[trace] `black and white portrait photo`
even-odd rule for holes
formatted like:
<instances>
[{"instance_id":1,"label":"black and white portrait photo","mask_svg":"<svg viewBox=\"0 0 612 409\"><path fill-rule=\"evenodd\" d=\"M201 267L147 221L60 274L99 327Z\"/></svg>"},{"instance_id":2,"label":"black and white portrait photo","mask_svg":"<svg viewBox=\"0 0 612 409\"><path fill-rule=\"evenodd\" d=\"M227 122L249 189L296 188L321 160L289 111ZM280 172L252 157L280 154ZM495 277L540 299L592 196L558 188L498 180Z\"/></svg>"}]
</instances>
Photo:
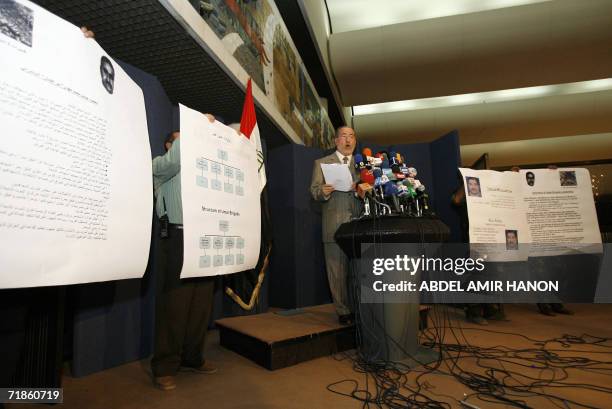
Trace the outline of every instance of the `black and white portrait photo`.
<instances>
[{"instance_id":1,"label":"black and white portrait photo","mask_svg":"<svg viewBox=\"0 0 612 409\"><path fill-rule=\"evenodd\" d=\"M559 171L560 181L561 186L577 186L576 172L574 171Z\"/></svg>"},{"instance_id":2,"label":"black and white portrait photo","mask_svg":"<svg viewBox=\"0 0 612 409\"><path fill-rule=\"evenodd\" d=\"M518 239L518 235L517 230L505 230L506 248L506 250L518 250L519 246Z\"/></svg>"},{"instance_id":3,"label":"black and white portrait photo","mask_svg":"<svg viewBox=\"0 0 612 409\"><path fill-rule=\"evenodd\" d=\"M12 0L0 0L0 33L24 44L30 47L32 46L33 19L33 12L31 9Z\"/></svg>"},{"instance_id":4,"label":"black and white portrait photo","mask_svg":"<svg viewBox=\"0 0 612 409\"><path fill-rule=\"evenodd\" d=\"M113 94L114 88L114 81L115 71L113 66L110 60L105 56L101 56L100 69L101 80L104 87L109 94Z\"/></svg>"}]
</instances>

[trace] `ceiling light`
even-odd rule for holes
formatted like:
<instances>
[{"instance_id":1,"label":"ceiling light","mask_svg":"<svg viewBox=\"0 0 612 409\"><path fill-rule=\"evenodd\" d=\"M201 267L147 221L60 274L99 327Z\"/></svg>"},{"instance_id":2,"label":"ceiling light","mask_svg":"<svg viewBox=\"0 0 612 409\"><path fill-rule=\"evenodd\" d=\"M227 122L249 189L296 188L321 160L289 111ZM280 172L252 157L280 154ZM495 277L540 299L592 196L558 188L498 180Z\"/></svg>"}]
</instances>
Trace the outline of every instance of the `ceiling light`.
<instances>
[{"instance_id":1,"label":"ceiling light","mask_svg":"<svg viewBox=\"0 0 612 409\"><path fill-rule=\"evenodd\" d=\"M501 102L530 99L556 95L565 95L612 90L612 78L604 79L571 83L511 89L495 91L439 97L398 101L374 104L354 106L353 111L355 116L424 109L442 108L452 106L462 106L486 103Z\"/></svg>"}]
</instances>

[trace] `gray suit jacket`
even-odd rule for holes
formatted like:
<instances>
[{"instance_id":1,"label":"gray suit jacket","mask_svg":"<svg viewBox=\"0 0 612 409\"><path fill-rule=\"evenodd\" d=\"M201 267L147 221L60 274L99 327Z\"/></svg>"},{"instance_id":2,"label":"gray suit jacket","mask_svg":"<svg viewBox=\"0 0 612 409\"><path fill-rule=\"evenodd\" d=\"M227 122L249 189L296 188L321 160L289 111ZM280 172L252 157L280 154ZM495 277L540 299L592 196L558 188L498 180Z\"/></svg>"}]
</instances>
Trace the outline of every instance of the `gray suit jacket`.
<instances>
[{"instance_id":1,"label":"gray suit jacket","mask_svg":"<svg viewBox=\"0 0 612 409\"><path fill-rule=\"evenodd\" d=\"M322 202L322 234L323 242L334 242L334 235L338 227L360 213L361 207L360 200L356 198L354 192L343 192L335 191L327 198L323 195L322 188L325 182L321 168L321 164L341 163L335 152L331 154L315 161L310 189L312 197L316 200ZM352 159L349 165L354 183L360 179L354 167L354 159Z\"/></svg>"}]
</instances>

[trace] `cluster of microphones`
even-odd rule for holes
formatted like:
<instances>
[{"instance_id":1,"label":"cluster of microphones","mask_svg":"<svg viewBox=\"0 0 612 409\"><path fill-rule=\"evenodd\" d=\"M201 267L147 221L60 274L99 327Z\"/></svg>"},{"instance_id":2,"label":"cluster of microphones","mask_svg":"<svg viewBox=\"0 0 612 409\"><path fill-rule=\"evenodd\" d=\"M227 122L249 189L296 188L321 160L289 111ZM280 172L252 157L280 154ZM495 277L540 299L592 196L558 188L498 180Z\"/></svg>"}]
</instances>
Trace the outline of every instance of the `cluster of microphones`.
<instances>
[{"instance_id":1,"label":"cluster of microphones","mask_svg":"<svg viewBox=\"0 0 612 409\"><path fill-rule=\"evenodd\" d=\"M417 170L413 167L409 167L404 163L404 159L399 153L382 151L375 154L368 148L364 148L361 154L354 154L355 166L360 175L360 181L357 187L357 191L364 201L364 216L379 216L393 214L400 214L417 217L431 214L427 193L425 193L425 186L416 178Z\"/></svg>"}]
</instances>

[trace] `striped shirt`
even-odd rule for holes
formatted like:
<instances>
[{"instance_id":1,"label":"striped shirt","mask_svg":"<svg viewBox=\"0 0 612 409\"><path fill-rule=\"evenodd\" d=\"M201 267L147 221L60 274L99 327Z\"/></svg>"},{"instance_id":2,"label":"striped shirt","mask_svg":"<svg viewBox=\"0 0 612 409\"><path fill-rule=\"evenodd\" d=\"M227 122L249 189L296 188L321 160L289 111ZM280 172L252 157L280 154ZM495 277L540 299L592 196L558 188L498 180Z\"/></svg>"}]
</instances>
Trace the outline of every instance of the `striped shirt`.
<instances>
[{"instance_id":1,"label":"striped shirt","mask_svg":"<svg viewBox=\"0 0 612 409\"><path fill-rule=\"evenodd\" d=\"M154 192L156 199L156 211L159 218L167 214L171 224L183 224L182 211L180 175L180 144L179 139L176 139L167 153L161 156L158 156L153 159L153 180Z\"/></svg>"}]
</instances>

